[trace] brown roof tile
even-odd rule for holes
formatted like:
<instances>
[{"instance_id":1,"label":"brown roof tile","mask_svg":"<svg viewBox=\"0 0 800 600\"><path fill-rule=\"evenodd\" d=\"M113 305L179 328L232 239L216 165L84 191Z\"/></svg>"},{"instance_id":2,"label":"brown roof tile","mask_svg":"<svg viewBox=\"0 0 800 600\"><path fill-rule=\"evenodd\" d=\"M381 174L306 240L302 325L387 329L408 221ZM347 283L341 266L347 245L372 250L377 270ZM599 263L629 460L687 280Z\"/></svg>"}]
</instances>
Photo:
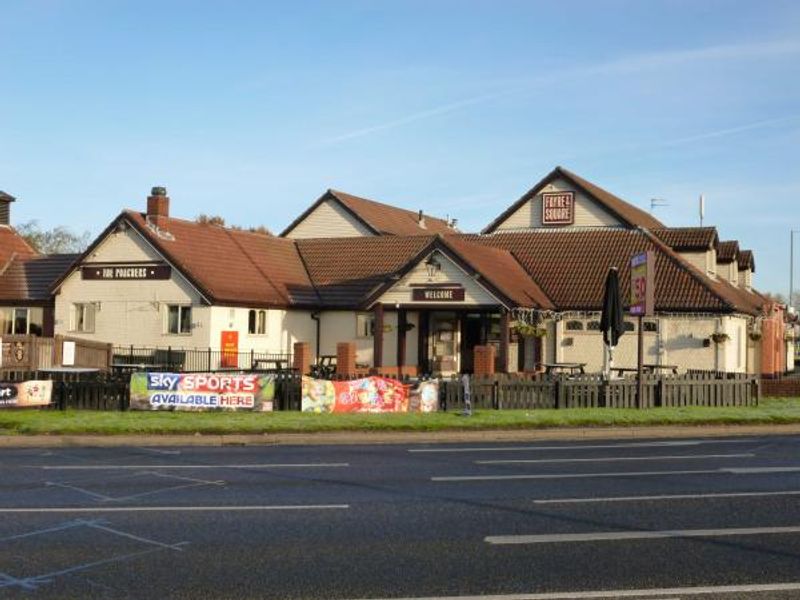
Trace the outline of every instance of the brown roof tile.
<instances>
[{"instance_id":1,"label":"brown roof tile","mask_svg":"<svg viewBox=\"0 0 800 600\"><path fill-rule=\"evenodd\" d=\"M191 280L206 297L219 303L243 306L280 306L316 304L316 296L293 241L272 236L173 218L159 219L159 228L169 233L175 239L166 239L150 228L142 214L129 211L124 214L148 240Z\"/></svg>"},{"instance_id":2,"label":"brown roof tile","mask_svg":"<svg viewBox=\"0 0 800 600\"><path fill-rule=\"evenodd\" d=\"M419 226L418 212L405 209L352 195L341 191L330 189L308 209L290 224L280 235L284 237L309 215L320 204L326 200L331 199L341 205L351 214L377 235L427 235L439 233L450 233L454 231L445 220L427 215L424 216L425 228Z\"/></svg>"},{"instance_id":3,"label":"brown roof tile","mask_svg":"<svg viewBox=\"0 0 800 600\"><path fill-rule=\"evenodd\" d=\"M738 266L740 270L749 269L753 272L755 272L755 264L754 255L751 250L740 250L738 258Z\"/></svg>"},{"instance_id":4,"label":"brown roof tile","mask_svg":"<svg viewBox=\"0 0 800 600\"><path fill-rule=\"evenodd\" d=\"M646 212L562 167L558 166L487 226L482 233L493 233L497 227L524 204L533 198L547 185L557 179L562 178L570 182L630 227L644 227L649 229L664 228L663 224Z\"/></svg>"},{"instance_id":5,"label":"brown roof tile","mask_svg":"<svg viewBox=\"0 0 800 600\"><path fill-rule=\"evenodd\" d=\"M678 251L701 251L716 248L719 242L717 231L715 227L681 227L679 228L662 228L652 229L651 232L672 249Z\"/></svg>"},{"instance_id":6,"label":"brown roof tile","mask_svg":"<svg viewBox=\"0 0 800 600\"><path fill-rule=\"evenodd\" d=\"M38 254L13 227L5 225L0 225L0 270L14 256L25 257L34 256Z\"/></svg>"},{"instance_id":7,"label":"brown roof tile","mask_svg":"<svg viewBox=\"0 0 800 600\"><path fill-rule=\"evenodd\" d=\"M736 298L683 260L659 240L643 230L627 230L604 228L595 229L541 230L522 232L499 232L489 236L465 236L468 240L509 250L529 273L533 274L540 287L560 310L601 310L605 277L610 267L616 267L620 270L621 293L626 304L630 294L629 284L630 276L629 261L634 254L650 250L656 252L656 309L660 311L691 312L728 312L738 310L752 313L750 305L740 305Z\"/></svg>"},{"instance_id":8,"label":"brown roof tile","mask_svg":"<svg viewBox=\"0 0 800 600\"><path fill-rule=\"evenodd\" d=\"M0 301L47 301L51 299L50 289L51 285L68 270L79 255L75 254L60 254L20 257L14 258L0 276Z\"/></svg>"},{"instance_id":9,"label":"brown roof tile","mask_svg":"<svg viewBox=\"0 0 800 600\"><path fill-rule=\"evenodd\" d=\"M719 243L717 254L717 263L730 263L738 259L739 249L738 241L731 240L729 241L723 241Z\"/></svg>"}]
</instances>

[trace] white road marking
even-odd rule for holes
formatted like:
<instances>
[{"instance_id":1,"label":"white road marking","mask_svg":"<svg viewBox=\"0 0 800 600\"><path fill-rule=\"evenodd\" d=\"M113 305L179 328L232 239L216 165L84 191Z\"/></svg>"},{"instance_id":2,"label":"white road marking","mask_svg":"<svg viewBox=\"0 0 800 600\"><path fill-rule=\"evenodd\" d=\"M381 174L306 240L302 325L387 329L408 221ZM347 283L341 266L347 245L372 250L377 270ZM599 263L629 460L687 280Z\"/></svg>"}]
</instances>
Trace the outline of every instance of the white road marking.
<instances>
[{"instance_id":1,"label":"white road marking","mask_svg":"<svg viewBox=\"0 0 800 600\"><path fill-rule=\"evenodd\" d=\"M156 454L167 455L180 455L182 451L178 450L164 450L156 448L144 447L136 447L136 449L147 452L151 452Z\"/></svg>"},{"instance_id":2,"label":"white road marking","mask_svg":"<svg viewBox=\"0 0 800 600\"><path fill-rule=\"evenodd\" d=\"M220 506L172 506L88 507L0 507L0 514L35 513L101 513L124 512L209 512L232 511L282 511L305 510L333 510L350 509L350 504L332 504L330 505L278 505ZM85 525L85 522L71 523L69 527ZM66 527L62 527L45 531L58 531ZM15 538L6 538L1 541Z\"/></svg>"},{"instance_id":3,"label":"white road marking","mask_svg":"<svg viewBox=\"0 0 800 600\"><path fill-rule=\"evenodd\" d=\"M350 467L349 463L299 463L295 464L261 463L259 464L248 464L188 465L165 464L165 465L148 464L144 465L45 465L38 468L46 470L116 470L139 469L222 469L226 468L233 469L267 468L329 468Z\"/></svg>"},{"instance_id":4,"label":"white road marking","mask_svg":"<svg viewBox=\"0 0 800 600\"><path fill-rule=\"evenodd\" d=\"M568 534L513 535L499 536L489 536L484 539L487 543L495 545L536 544L587 542L679 538L744 536L800 533L800 526L790 526L788 527L739 528L715 529L647 531L620 531Z\"/></svg>"},{"instance_id":5,"label":"white road marking","mask_svg":"<svg viewBox=\"0 0 800 600\"><path fill-rule=\"evenodd\" d=\"M492 481L499 480L535 480L558 479L597 478L622 477L633 477L679 475L725 474L726 470L722 469L712 470L684 470L662 471L624 472L587 473L529 474L505 475L448 476L431 477L431 481L440 482Z\"/></svg>"},{"instance_id":6,"label":"white road marking","mask_svg":"<svg viewBox=\"0 0 800 600\"><path fill-rule=\"evenodd\" d=\"M720 498L759 497L784 496L793 496L800 495L800 491L774 491L772 492L747 492L725 493L689 494L661 495L651 496L604 497L580 498L542 499L534 500L534 504L569 504L592 503L622 502L641 501L651 501L693 499Z\"/></svg>"},{"instance_id":7,"label":"white road marking","mask_svg":"<svg viewBox=\"0 0 800 600\"><path fill-rule=\"evenodd\" d=\"M800 467L742 467L740 468L729 468L723 469L724 471L736 474L760 474L792 472L800 472Z\"/></svg>"},{"instance_id":8,"label":"white road marking","mask_svg":"<svg viewBox=\"0 0 800 600\"><path fill-rule=\"evenodd\" d=\"M109 496L98 493L76 486L64 483L46 481L44 486L51 487L57 487L70 490L79 492L94 498L101 501L109 501L113 499Z\"/></svg>"},{"instance_id":9,"label":"white road marking","mask_svg":"<svg viewBox=\"0 0 800 600\"><path fill-rule=\"evenodd\" d=\"M548 450L577 450L631 448L658 447L676 447L695 446L703 444L725 444L754 443L754 440L742 439L733 440L682 440L655 442L642 442L615 444L589 445L568 446L564 445L554 446L513 446L499 447L495 446L489 447L425 448L412 448L406 450L411 453L447 453L525 451Z\"/></svg>"},{"instance_id":10,"label":"white road marking","mask_svg":"<svg viewBox=\"0 0 800 600\"><path fill-rule=\"evenodd\" d=\"M520 459L498 460L480 460L474 461L474 464L527 464L550 463L579 463L631 461L683 460L698 459L749 458L754 457L756 454L748 453L733 453L731 454L680 455L663 455L636 457L579 458L557 459Z\"/></svg>"},{"instance_id":11,"label":"white road marking","mask_svg":"<svg viewBox=\"0 0 800 600\"><path fill-rule=\"evenodd\" d=\"M675 588L649 589L633 589L539 593L501 594L461 596L440 596L393 598L391 600L581 600L627 598L658 598L662 600L670 600L664 597L687 596L697 596L713 594L751 594L775 592L784 592L800 590L800 582L788 583L753 584L720 586L706 586ZM372 599L376 600L389 600L391 599Z\"/></svg>"}]
</instances>

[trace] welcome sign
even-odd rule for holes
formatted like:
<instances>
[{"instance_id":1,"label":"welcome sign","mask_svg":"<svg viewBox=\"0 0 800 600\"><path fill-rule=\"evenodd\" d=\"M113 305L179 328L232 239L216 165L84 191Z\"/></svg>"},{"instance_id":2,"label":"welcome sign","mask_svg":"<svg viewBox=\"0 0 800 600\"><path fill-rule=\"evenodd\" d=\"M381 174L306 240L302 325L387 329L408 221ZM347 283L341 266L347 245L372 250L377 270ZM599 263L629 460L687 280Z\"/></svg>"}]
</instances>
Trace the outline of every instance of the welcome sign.
<instances>
[{"instance_id":1,"label":"welcome sign","mask_svg":"<svg viewBox=\"0 0 800 600\"><path fill-rule=\"evenodd\" d=\"M194 411L221 410L272 411L275 394L275 379L273 375L196 373L186 374L148 372L131 375L130 410L190 410Z\"/></svg>"}]
</instances>

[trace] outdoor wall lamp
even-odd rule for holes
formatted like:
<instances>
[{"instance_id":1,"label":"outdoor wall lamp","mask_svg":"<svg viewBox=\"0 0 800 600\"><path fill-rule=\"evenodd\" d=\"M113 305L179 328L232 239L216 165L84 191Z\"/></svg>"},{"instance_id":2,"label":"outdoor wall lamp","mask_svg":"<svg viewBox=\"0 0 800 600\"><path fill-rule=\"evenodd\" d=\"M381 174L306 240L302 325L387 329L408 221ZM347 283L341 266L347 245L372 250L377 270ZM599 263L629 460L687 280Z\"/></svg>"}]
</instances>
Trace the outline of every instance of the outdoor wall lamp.
<instances>
[{"instance_id":1,"label":"outdoor wall lamp","mask_svg":"<svg viewBox=\"0 0 800 600\"><path fill-rule=\"evenodd\" d=\"M435 254L431 254L425 262L425 266L429 277L431 279L435 278L437 274L441 271L441 265L437 259L436 260Z\"/></svg>"}]
</instances>

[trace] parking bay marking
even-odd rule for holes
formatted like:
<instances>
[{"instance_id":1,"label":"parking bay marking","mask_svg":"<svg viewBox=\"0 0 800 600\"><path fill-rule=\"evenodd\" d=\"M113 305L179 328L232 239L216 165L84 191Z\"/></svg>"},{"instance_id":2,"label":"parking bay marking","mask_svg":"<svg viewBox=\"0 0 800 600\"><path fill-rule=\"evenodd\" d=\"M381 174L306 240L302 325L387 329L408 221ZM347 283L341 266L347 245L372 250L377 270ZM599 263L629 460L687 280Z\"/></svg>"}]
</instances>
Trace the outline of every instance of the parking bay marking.
<instances>
[{"instance_id":1,"label":"parking bay marking","mask_svg":"<svg viewBox=\"0 0 800 600\"><path fill-rule=\"evenodd\" d=\"M579 498L567 498L541 499L533 500L534 504L544 505L567 504L596 503L630 502L635 501L663 501L693 499L730 498L764 497L783 496L795 496L800 495L800 490L792 490L790 491L751 492L714 493L700 494L684 494L641 496L603 497Z\"/></svg>"},{"instance_id":2,"label":"parking bay marking","mask_svg":"<svg viewBox=\"0 0 800 600\"><path fill-rule=\"evenodd\" d=\"M350 467L349 463L298 463L294 464L290 463L261 463L257 464L232 464L206 465L202 464L192 465L186 465L168 464L160 465L156 464L134 465L48 465L40 466L41 469L48 470L112 470L141 469L225 469L278 468L335 468Z\"/></svg>"},{"instance_id":3,"label":"parking bay marking","mask_svg":"<svg viewBox=\"0 0 800 600\"><path fill-rule=\"evenodd\" d=\"M556 463L576 463L634 461L680 460L701 459L751 458L756 455L752 453L732 453L730 454L681 455L662 455L635 457L620 457L576 458L538 459L519 459L497 460L479 460L473 462L476 464L533 464Z\"/></svg>"},{"instance_id":4,"label":"parking bay marking","mask_svg":"<svg viewBox=\"0 0 800 600\"><path fill-rule=\"evenodd\" d=\"M561 543L643 540L677 538L712 537L768 535L800 533L800 526L782 527L710 529L686 530L640 531L621 531L566 534L552 534L487 536L484 541L493 545L546 544Z\"/></svg>"},{"instance_id":5,"label":"parking bay marking","mask_svg":"<svg viewBox=\"0 0 800 600\"><path fill-rule=\"evenodd\" d=\"M332 504L328 505L279 505L221 506L138 506L122 507L118 506L110 507L14 507L0 507L0 514L37 513L104 513L127 512L203 512L246 511L290 511L313 510L343 510L351 508L349 504Z\"/></svg>"},{"instance_id":6,"label":"parking bay marking","mask_svg":"<svg viewBox=\"0 0 800 600\"><path fill-rule=\"evenodd\" d=\"M438 482L498 481L503 480L537 480L560 479L595 478L628 477L635 477L679 475L726 474L760 474L790 472L800 472L800 467L767 467L765 468L723 468L707 470L642 471L636 472L577 473L535 474L500 475L441 476L431 477L431 481Z\"/></svg>"}]
</instances>

